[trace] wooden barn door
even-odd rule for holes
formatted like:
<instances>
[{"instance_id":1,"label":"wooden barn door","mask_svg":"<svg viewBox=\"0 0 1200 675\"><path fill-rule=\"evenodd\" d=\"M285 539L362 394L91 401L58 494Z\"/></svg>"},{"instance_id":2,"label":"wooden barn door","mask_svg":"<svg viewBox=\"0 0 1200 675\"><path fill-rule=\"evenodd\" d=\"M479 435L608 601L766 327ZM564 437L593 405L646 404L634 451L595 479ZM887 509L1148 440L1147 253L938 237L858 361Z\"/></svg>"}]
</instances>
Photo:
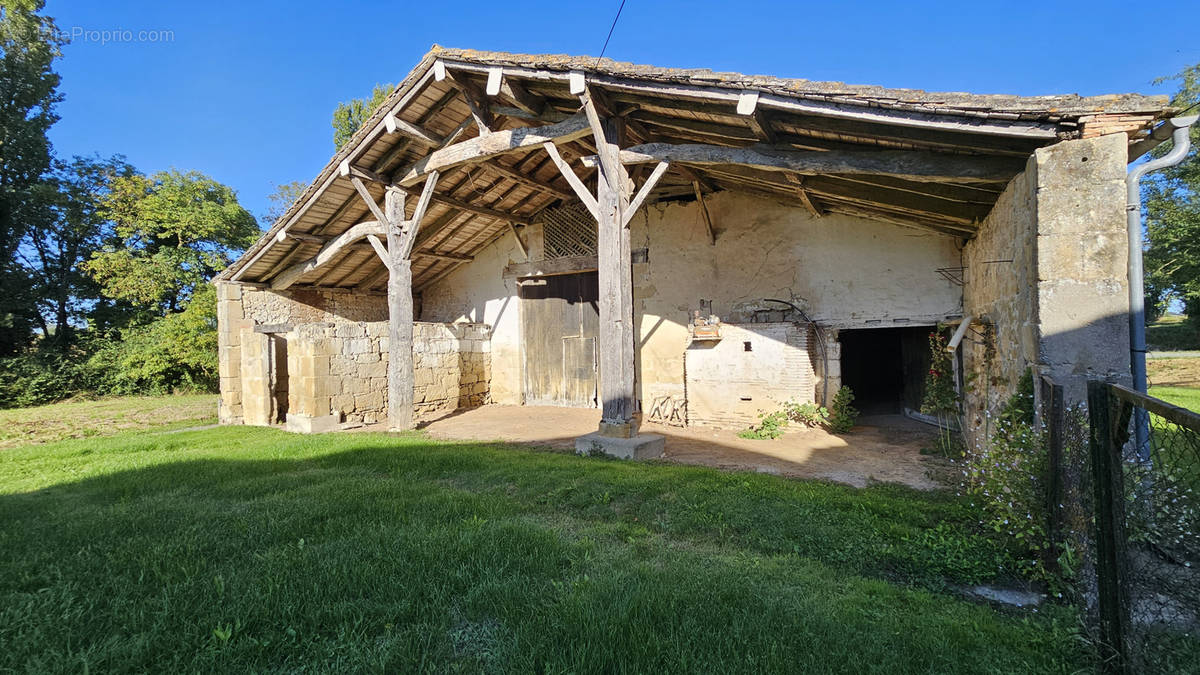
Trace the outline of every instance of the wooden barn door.
<instances>
[{"instance_id":1,"label":"wooden barn door","mask_svg":"<svg viewBox=\"0 0 1200 675\"><path fill-rule=\"evenodd\" d=\"M525 279L520 289L525 372L524 383L526 404L583 407L596 407L597 382L598 280L596 272Z\"/></svg>"}]
</instances>

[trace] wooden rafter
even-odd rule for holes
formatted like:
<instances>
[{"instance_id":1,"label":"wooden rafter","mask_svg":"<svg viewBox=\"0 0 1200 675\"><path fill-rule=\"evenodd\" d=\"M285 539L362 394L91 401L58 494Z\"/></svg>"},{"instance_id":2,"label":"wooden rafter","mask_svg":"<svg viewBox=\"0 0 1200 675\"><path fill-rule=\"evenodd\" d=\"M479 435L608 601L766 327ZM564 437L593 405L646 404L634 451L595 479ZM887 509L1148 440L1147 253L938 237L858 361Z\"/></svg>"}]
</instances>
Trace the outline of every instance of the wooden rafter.
<instances>
[{"instance_id":1,"label":"wooden rafter","mask_svg":"<svg viewBox=\"0 0 1200 675\"><path fill-rule=\"evenodd\" d=\"M620 151L620 161L625 164L667 161L703 166L709 165L738 164L770 171L784 171L807 175L820 174L860 174L888 176L919 181L992 182L1005 179L1020 169L1010 160L987 157L974 157L911 151L847 152L804 152L770 146L757 146L738 148L699 144L672 145L659 143L636 146Z\"/></svg>"}]
</instances>

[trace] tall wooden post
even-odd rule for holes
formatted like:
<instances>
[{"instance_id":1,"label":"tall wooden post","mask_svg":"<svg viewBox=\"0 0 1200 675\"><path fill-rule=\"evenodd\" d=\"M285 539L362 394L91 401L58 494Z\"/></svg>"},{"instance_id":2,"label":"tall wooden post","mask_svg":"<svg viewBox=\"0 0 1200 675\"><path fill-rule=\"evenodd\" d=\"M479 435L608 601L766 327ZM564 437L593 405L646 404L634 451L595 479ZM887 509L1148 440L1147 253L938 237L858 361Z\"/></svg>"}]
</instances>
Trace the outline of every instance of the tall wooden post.
<instances>
[{"instance_id":1,"label":"tall wooden post","mask_svg":"<svg viewBox=\"0 0 1200 675\"><path fill-rule=\"evenodd\" d=\"M388 287L389 332L388 397L388 417L390 430L408 430L413 428L413 385L414 375L412 346L413 340L413 308L411 262L405 251L402 228L405 223L404 203L406 194L402 190L389 188L385 197L385 214L387 218L387 243L389 275Z\"/></svg>"},{"instance_id":2,"label":"tall wooden post","mask_svg":"<svg viewBox=\"0 0 1200 675\"><path fill-rule=\"evenodd\" d=\"M606 436L629 438L637 434L639 425L635 382L634 323L630 234L623 215L629 204L629 181L620 162L600 162L600 169L597 173L598 235L597 247L599 287L599 314L600 328L598 338L600 393L602 412L599 432ZM610 120L604 120L605 146L598 149L600 153L609 153L614 160L618 151L617 130Z\"/></svg>"}]
</instances>

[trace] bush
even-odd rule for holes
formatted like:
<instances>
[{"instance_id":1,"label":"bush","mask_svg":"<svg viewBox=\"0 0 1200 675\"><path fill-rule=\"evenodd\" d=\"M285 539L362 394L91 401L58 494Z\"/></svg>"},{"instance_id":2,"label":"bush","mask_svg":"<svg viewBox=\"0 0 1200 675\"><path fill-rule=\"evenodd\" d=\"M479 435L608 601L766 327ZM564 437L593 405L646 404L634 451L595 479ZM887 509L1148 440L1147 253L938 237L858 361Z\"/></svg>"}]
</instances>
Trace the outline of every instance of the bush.
<instances>
[{"instance_id":1,"label":"bush","mask_svg":"<svg viewBox=\"0 0 1200 675\"><path fill-rule=\"evenodd\" d=\"M182 312L167 315L147 325L124 330L120 341L106 344L91 357L87 365L101 375L98 387L104 394L162 394L174 392L216 392L219 385L215 288L206 284L200 288Z\"/></svg>"},{"instance_id":2,"label":"bush","mask_svg":"<svg viewBox=\"0 0 1200 675\"><path fill-rule=\"evenodd\" d=\"M963 487L971 502L981 513L980 526L1001 541L1008 541L1010 549L1018 560L1018 571L1032 578L1045 580L1047 576L1042 554L1048 545L1045 480L1046 454L1041 431L1034 425L1033 381L1031 372L1027 371L1019 382L1017 392L1006 402L996 419L995 430L991 437L969 454L963 473Z\"/></svg>"},{"instance_id":3,"label":"bush","mask_svg":"<svg viewBox=\"0 0 1200 675\"><path fill-rule=\"evenodd\" d=\"M760 414L760 423L752 426L738 433L739 437L749 439L774 439L782 435L789 422L795 422L810 427L815 427L825 422L830 414L827 409L810 402L801 403L793 401L785 402L781 409L773 412Z\"/></svg>"},{"instance_id":4,"label":"bush","mask_svg":"<svg viewBox=\"0 0 1200 675\"><path fill-rule=\"evenodd\" d=\"M81 331L77 343L64 353L44 348L0 361L0 408L24 407L47 404L82 394L115 395L214 392L218 389L216 306L215 290L207 284L199 289L183 311L159 318L148 324L124 329L118 338L107 338L88 331Z\"/></svg>"},{"instance_id":5,"label":"bush","mask_svg":"<svg viewBox=\"0 0 1200 675\"><path fill-rule=\"evenodd\" d=\"M854 395L850 387L842 385L836 393L828 417L827 423L831 431L835 433L847 433L854 427L860 412L853 407Z\"/></svg>"}]
</instances>

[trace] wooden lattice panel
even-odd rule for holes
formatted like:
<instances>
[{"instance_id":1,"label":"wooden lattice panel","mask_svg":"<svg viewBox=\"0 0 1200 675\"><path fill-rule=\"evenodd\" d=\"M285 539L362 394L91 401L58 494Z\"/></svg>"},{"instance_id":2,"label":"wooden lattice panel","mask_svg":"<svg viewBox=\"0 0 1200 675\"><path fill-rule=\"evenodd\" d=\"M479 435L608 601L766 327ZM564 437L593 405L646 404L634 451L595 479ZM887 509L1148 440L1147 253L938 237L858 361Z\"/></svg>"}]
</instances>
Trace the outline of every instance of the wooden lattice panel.
<instances>
[{"instance_id":1,"label":"wooden lattice panel","mask_svg":"<svg viewBox=\"0 0 1200 675\"><path fill-rule=\"evenodd\" d=\"M597 224L591 215L581 203L543 210L544 246L544 259L553 259L576 256L595 255L597 251Z\"/></svg>"}]
</instances>

